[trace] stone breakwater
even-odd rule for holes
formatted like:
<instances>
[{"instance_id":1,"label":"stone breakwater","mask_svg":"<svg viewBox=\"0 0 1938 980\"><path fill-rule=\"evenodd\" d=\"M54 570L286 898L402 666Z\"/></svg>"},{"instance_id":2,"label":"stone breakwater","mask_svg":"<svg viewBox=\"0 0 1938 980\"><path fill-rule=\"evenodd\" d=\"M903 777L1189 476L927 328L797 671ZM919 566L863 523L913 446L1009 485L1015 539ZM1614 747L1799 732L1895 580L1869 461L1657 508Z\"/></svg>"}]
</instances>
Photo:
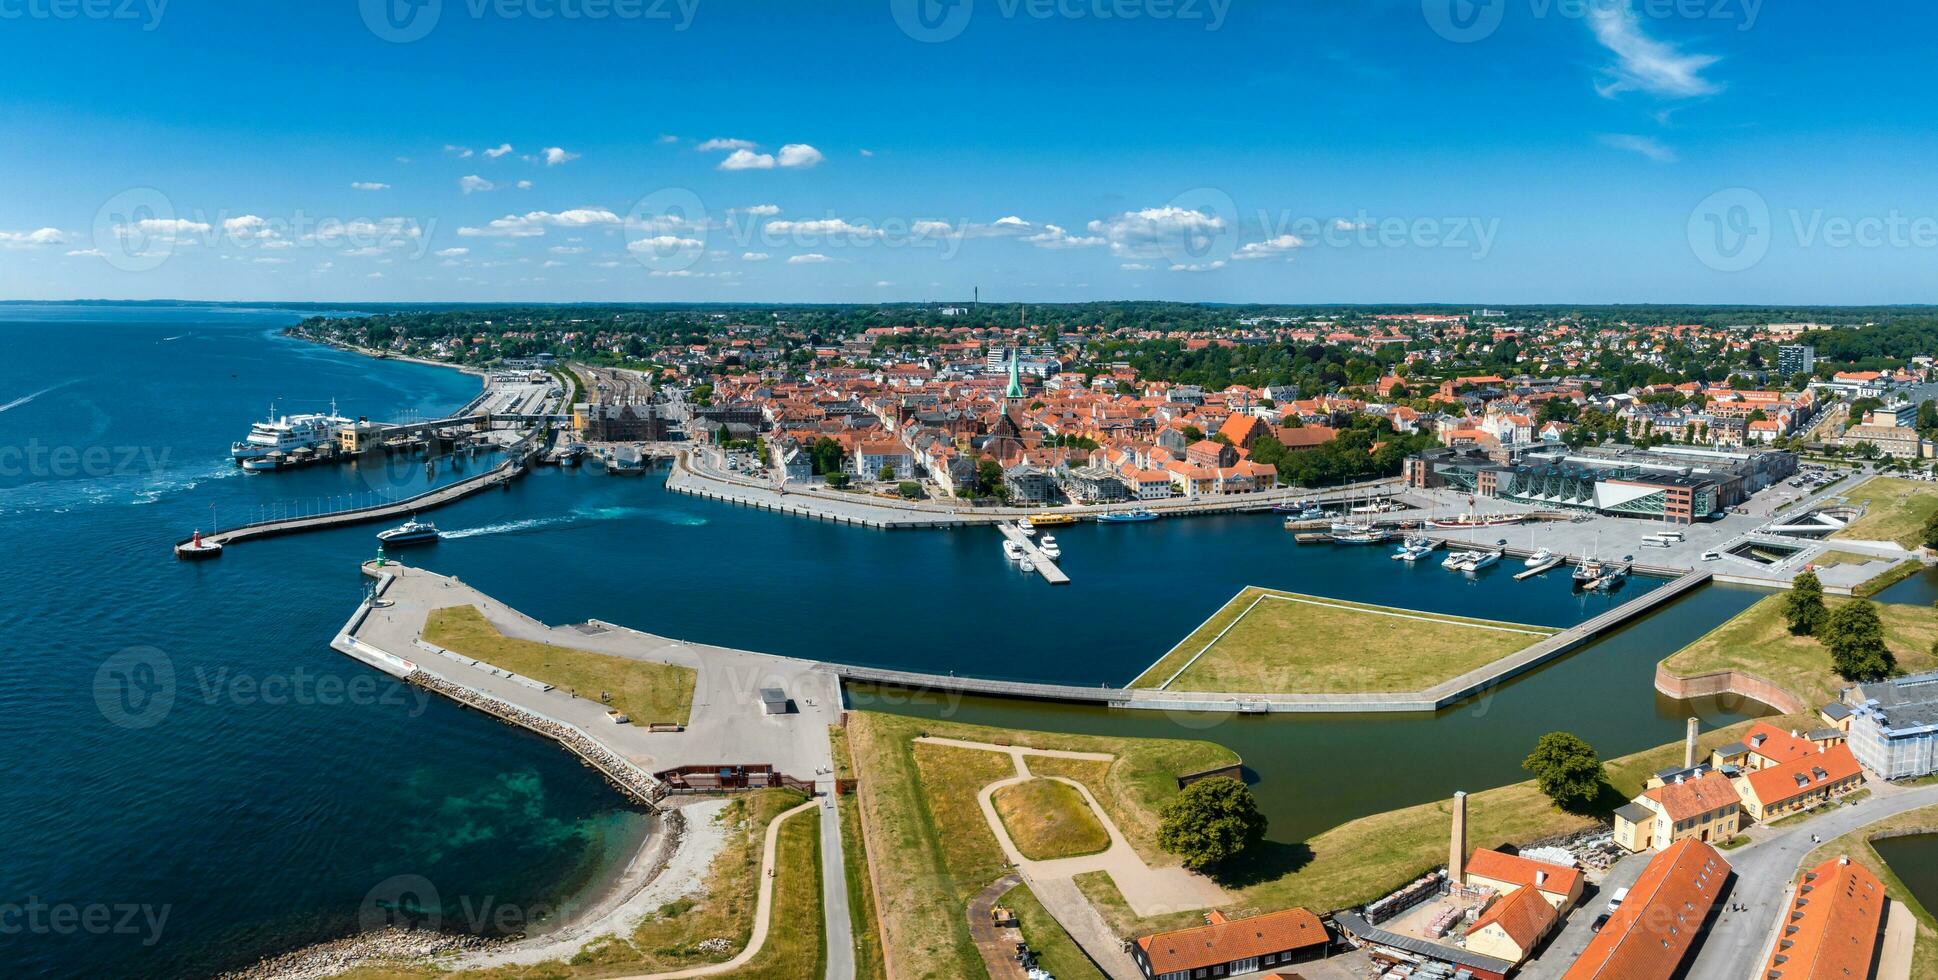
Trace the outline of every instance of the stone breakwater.
<instances>
[{"instance_id":1,"label":"stone breakwater","mask_svg":"<svg viewBox=\"0 0 1938 980\"><path fill-rule=\"evenodd\" d=\"M322 980L370 963L420 960L429 957L488 949L503 942L472 936L394 929L361 934L317 945L261 961L247 968L220 975L219 980Z\"/></svg>"},{"instance_id":2,"label":"stone breakwater","mask_svg":"<svg viewBox=\"0 0 1938 980\"><path fill-rule=\"evenodd\" d=\"M576 728L556 722L466 687L449 682L418 669L406 677L406 681L554 740L598 770L619 790L634 799L654 806L668 794L666 786L625 759Z\"/></svg>"}]
</instances>

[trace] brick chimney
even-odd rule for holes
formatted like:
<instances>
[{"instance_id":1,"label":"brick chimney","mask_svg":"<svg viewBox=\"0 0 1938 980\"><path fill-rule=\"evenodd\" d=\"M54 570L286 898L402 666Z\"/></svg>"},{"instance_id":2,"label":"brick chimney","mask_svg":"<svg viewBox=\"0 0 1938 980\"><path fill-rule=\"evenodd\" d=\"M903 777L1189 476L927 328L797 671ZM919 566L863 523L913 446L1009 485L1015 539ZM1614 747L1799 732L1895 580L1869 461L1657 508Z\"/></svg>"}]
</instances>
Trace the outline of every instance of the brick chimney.
<instances>
[{"instance_id":1,"label":"brick chimney","mask_svg":"<svg viewBox=\"0 0 1938 980\"><path fill-rule=\"evenodd\" d=\"M1458 791L1454 794L1451 810L1452 814L1450 848L1448 866L1449 884L1458 887L1464 877L1465 861L1467 854L1467 792Z\"/></svg>"},{"instance_id":2,"label":"brick chimney","mask_svg":"<svg viewBox=\"0 0 1938 980\"><path fill-rule=\"evenodd\" d=\"M1698 719L1692 717L1687 720L1684 761L1683 765L1685 769L1694 767L1696 763L1698 750L1697 745L1699 726Z\"/></svg>"}]
</instances>

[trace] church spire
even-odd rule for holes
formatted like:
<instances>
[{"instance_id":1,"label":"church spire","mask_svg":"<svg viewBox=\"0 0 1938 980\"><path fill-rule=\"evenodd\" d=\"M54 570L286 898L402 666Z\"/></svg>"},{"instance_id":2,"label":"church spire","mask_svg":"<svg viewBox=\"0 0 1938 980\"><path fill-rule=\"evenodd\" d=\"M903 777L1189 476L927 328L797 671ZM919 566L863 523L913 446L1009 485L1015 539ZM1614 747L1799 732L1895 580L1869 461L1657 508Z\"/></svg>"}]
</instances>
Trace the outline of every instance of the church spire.
<instances>
[{"instance_id":1,"label":"church spire","mask_svg":"<svg viewBox=\"0 0 1938 980\"><path fill-rule=\"evenodd\" d=\"M1011 351L1008 386L1005 397L1008 401L1019 402L1024 398L1024 394L1021 383L1020 368L1020 348L1014 346Z\"/></svg>"}]
</instances>

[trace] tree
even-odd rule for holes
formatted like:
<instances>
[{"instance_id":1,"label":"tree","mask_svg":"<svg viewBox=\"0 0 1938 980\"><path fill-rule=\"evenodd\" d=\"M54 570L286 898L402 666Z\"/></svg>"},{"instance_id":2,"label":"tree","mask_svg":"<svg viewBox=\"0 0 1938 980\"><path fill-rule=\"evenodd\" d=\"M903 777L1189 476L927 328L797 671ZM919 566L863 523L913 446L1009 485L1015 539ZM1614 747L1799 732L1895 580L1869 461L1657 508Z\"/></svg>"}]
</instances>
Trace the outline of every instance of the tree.
<instances>
[{"instance_id":1,"label":"tree","mask_svg":"<svg viewBox=\"0 0 1938 980\"><path fill-rule=\"evenodd\" d=\"M887 482L895 480L897 476L896 468L891 464L884 464L880 469L877 475L879 481L883 482Z\"/></svg>"},{"instance_id":2,"label":"tree","mask_svg":"<svg viewBox=\"0 0 1938 980\"><path fill-rule=\"evenodd\" d=\"M1868 600L1855 599L1839 606L1829 614L1818 631L1818 636L1831 655L1833 669L1846 680L1859 681L1877 680L1889 675L1895 667L1895 660L1884 641L1884 632L1874 604Z\"/></svg>"},{"instance_id":3,"label":"tree","mask_svg":"<svg viewBox=\"0 0 1938 980\"><path fill-rule=\"evenodd\" d=\"M1938 549L1938 511L1934 511L1932 515L1927 518L1922 530L1921 540L1925 547Z\"/></svg>"},{"instance_id":4,"label":"tree","mask_svg":"<svg viewBox=\"0 0 1938 980\"><path fill-rule=\"evenodd\" d=\"M1798 636L1813 635L1821 628L1827 615L1821 582L1813 572L1805 571L1794 577L1792 589L1783 597L1781 610L1791 633Z\"/></svg>"},{"instance_id":5,"label":"tree","mask_svg":"<svg viewBox=\"0 0 1938 980\"><path fill-rule=\"evenodd\" d=\"M1590 745L1572 733L1557 731L1541 736L1533 752L1523 761L1523 768L1533 773L1542 792L1561 809L1578 813L1598 798L1605 778L1597 753Z\"/></svg>"},{"instance_id":6,"label":"tree","mask_svg":"<svg viewBox=\"0 0 1938 980\"><path fill-rule=\"evenodd\" d=\"M1212 777L1192 783L1162 808L1157 844L1165 851L1180 856L1187 867L1200 871L1236 856L1263 840L1268 822L1259 810L1250 790L1239 780L1229 777Z\"/></svg>"}]
</instances>

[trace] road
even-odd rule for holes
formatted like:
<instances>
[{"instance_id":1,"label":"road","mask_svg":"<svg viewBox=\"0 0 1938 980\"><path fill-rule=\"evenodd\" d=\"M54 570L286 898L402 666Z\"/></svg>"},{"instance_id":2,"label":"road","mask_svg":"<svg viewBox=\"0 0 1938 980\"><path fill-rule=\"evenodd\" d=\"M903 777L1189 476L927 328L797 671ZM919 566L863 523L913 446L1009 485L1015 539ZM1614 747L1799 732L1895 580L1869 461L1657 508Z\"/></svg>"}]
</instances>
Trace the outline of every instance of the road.
<instances>
[{"instance_id":1,"label":"road","mask_svg":"<svg viewBox=\"0 0 1938 980\"><path fill-rule=\"evenodd\" d=\"M855 973L855 945L840 821L840 808L836 799L834 782L830 780L820 784L825 790L820 802L821 861L826 952L825 980L853 980Z\"/></svg>"}]
</instances>

